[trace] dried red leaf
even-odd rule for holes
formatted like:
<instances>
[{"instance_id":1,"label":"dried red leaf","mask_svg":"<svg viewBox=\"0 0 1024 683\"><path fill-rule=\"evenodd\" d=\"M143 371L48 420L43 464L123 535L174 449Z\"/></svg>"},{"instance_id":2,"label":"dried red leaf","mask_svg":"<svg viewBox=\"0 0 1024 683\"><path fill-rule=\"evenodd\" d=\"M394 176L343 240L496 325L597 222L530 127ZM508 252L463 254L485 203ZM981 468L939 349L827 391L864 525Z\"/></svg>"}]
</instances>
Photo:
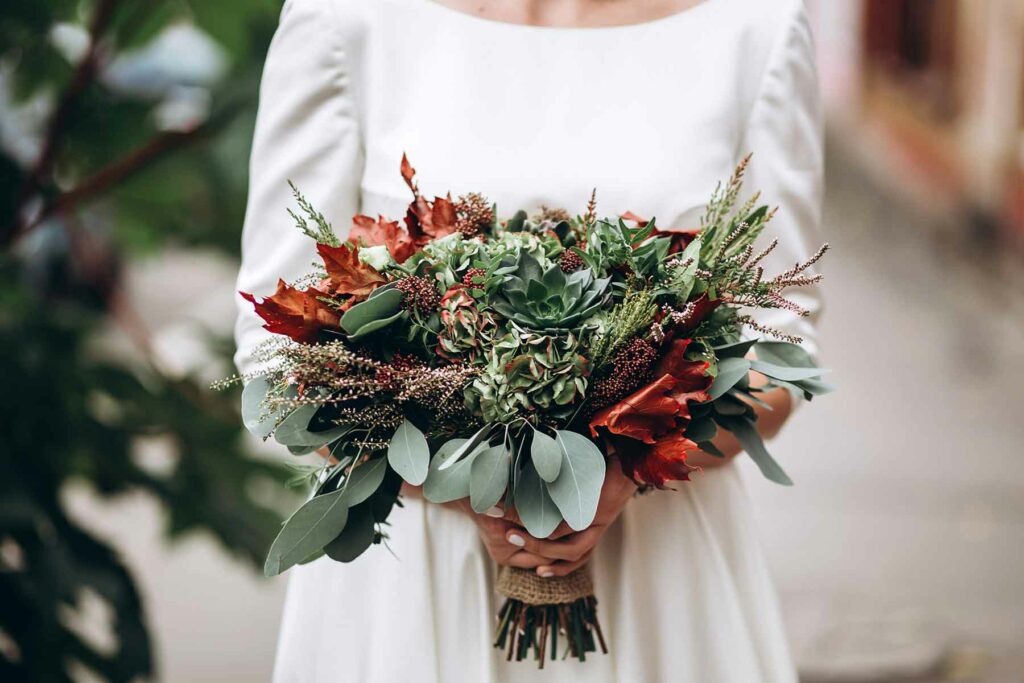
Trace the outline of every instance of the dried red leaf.
<instances>
[{"instance_id":1,"label":"dried red leaf","mask_svg":"<svg viewBox=\"0 0 1024 683\"><path fill-rule=\"evenodd\" d=\"M292 287L280 279L275 293L259 302L253 294L240 292L241 296L254 305L255 312L265 321L264 328L273 333L287 336L300 343L311 343L317 341L321 330L327 328L336 328L341 320L338 312L319 299L326 294L314 288L302 290Z\"/></svg>"},{"instance_id":2,"label":"dried red leaf","mask_svg":"<svg viewBox=\"0 0 1024 683\"><path fill-rule=\"evenodd\" d=\"M631 221L637 223L640 228L646 226L649 221L639 216L631 211L624 212L626 213L620 214L620 218L625 221Z\"/></svg>"},{"instance_id":3,"label":"dried red leaf","mask_svg":"<svg viewBox=\"0 0 1024 683\"><path fill-rule=\"evenodd\" d=\"M591 433L594 437L605 435L612 439L621 455L623 471L635 481L661 487L668 481L686 479L689 472L695 469L685 463L687 452L699 449L697 445L684 437L683 433L690 422L689 401L707 401L707 391L714 380L706 374L709 364L704 361L687 360L684 354L691 340L677 339L670 342L668 351L654 368L658 379L619 402L598 412L590 422Z\"/></svg>"},{"instance_id":4,"label":"dried red leaf","mask_svg":"<svg viewBox=\"0 0 1024 683\"><path fill-rule=\"evenodd\" d=\"M405 153L403 151L400 168L401 175L415 196L418 196L418 189L414 181L415 170L409 162Z\"/></svg>"},{"instance_id":5,"label":"dried red leaf","mask_svg":"<svg viewBox=\"0 0 1024 683\"><path fill-rule=\"evenodd\" d=\"M454 204L449 196L445 197L435 197L431 207L431 219L429 228L425 226L424 230L434 238L439 238L449 234L455 231L457 218Z\"/></svg>"},{"instance_id":6,"label":"dried red leaf","mask_svg":"<svg viewBox=\"0 0 1024 683\"><path fill-rule=\"evenodd\" d=\"M396 262L403 263L420 248L407 231L403 229L397 221L389 221L385 216L380 216L376 219L363 215L358 215L353 218L353 225L350 231L349 238L355 242L360 242L369 246L385 245Z\"/></svg>"},{"instance_id":7,"label":"dried red leaf","mask_svg":"<svg viewBox=\"0 0 1024 683\"><path fill-rule=\"evenodd\" d=\"M644 484L662 488L670 481L685 481L689 479L689 474L698 468L689 465L686 461L689 453L699 451L698 444L684 437L681 432L677 431L666 435L652 445L623 443L615 450L624 474L640 485Z\"/></svg>"},{"instance_id":8,"label":"dried red leaf","mask_svg":"<svg viewBox=\"0 0 1024 683\"><path fill-rule=\"evenodd\" d=\"M324 244L318 244L317 249L324 263L327 273L326 288L329 293L335 295L350 295L358 299L365 299L373 290L387 282L386 278L377 270L359 260L358 255L358 247L350 247L345 244L335 247Z\"/></svg>"},{"instance_id":9,"label":"dried red leaf","mask_svg":"<svg viewBox=\"0 0 1024 683\"><path fill-rule=\"evenodd\" d=\"M686 360L685 353L691 341L690 339L674 339L669 344L669 348L655 366L655 375L668 374L676 378L677 382L672 395L678 401L683 402L691 400L699 402L706 402L710 398L707 392L714 379L706 373L710 365L707 361Z\"/></svg>"},{"instance_id":10,"label":"dried red leaf","mask_svg":"<svg viewBox=\"0 0 1024 683\"><path fill-rule=\"evenodd\" d=\"M665 374L654 382L635 392L621 401L598 412L590 422L591 435L599 436L598 427L606 428L610 433L651 444L655 443L658 437L668 433L676 428L681 404L671 396L678 382L673 376Z\"/></svg>"}]
</instances>

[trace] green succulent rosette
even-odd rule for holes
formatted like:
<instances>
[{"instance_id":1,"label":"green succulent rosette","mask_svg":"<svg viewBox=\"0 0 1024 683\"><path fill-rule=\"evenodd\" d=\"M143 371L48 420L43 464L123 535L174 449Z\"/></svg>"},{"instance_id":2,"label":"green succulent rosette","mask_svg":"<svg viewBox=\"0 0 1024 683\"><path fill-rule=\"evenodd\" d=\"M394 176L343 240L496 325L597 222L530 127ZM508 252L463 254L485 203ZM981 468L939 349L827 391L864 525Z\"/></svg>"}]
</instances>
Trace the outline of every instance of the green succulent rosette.
<instances>
[{"instance_id":1,"label":"green succulent rosette","mask_svg":"<svg viewBox=\"0 0 1024 683\"><path fill-rule=\"evenodd\" d=\"M587 267L567 275L557 264L544 269L538 261L523 250L519 255L514 271L507 274L500 290L491 301L491 307L507 319L533 330L559 330L572 328L588 317L598 312L606 301L610 278L596 278L592 270Z\"/></svg>"}]
</instances>

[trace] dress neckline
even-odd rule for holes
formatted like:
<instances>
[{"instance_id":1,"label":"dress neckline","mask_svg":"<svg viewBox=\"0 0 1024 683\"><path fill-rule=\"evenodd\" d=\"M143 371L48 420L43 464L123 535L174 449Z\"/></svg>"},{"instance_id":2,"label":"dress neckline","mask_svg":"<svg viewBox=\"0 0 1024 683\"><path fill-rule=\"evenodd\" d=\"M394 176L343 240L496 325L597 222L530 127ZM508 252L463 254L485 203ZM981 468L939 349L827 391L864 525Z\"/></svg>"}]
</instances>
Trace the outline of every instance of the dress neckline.
<instances>
[{"instance_id":1,"label":"dress neckline","mask_svg":"<svg viewBox=\"0 0 1024 683\"><path fill-rule=\"evenodd\" d=\"M673 24L685 17L703 11L708 6L713 4L716 0L703 0L695 5L673 13L645 21L599 26L557 26L519 23L502 21L483 17L456 9L435 0L416 0L420 4L424 4L440 15L449 15L456 19L486 27L514 32L545 34L553 35L558 33L571 34L599 34L626 33L640 30L657 28Z\"/></svg>"}]
</instances>

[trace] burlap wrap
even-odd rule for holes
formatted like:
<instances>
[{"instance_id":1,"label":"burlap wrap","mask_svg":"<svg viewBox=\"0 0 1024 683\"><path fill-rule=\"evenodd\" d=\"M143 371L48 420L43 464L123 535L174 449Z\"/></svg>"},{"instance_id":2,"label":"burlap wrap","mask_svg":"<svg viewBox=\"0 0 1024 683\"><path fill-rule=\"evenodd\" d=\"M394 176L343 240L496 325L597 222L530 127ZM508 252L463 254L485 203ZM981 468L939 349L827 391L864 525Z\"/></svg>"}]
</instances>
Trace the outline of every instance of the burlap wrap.
<instances>
[{"instance_id":1,"label":"burlap wrap","mask_svg":"<svg viewBox=\"0 0 1024 683\"><path fill-rule=\"evenodd\" d=\"M572 603L579 599L592 596L594 591L588 565L584 565L567 576L559 577L542 578L533 571L503 566L499 568L496 584L496 590L503 595L530 605L554 605Z\"/></svg>"}]
</instances>

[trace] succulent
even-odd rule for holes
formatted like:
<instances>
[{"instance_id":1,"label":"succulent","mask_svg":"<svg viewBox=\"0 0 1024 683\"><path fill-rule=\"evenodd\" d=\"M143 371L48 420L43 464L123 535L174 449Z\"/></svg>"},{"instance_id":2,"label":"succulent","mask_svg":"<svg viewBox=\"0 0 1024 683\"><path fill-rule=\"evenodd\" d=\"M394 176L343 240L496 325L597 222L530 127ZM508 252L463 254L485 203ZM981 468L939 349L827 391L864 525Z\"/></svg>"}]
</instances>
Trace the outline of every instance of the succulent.
<instances>
[{"instance_id":1,"label":"succulent","mask_svg":"<svg viewBox=\"0 0 1024 683\"><path fill-rule=\"evenodd\" d=\"M437 354L450 360L465 358L471 361L475 360L497 331L497 324L491 312L479 310L477 303L464 286L453 286L445 294L440 303L440 321L441 325L438 337Z\"/></svg>"},{"instance_id":2,"label":"succulent","mask_svg":"<svg viewBox=\"0 0 1024 683\"><path fill-rule=\"evenodd\" d=\"M558 406L564 406L566 414L571 412L573 404L585 394L591 364L579 351L580 342L577 336L571 333L551 335L528 331L513 325L512 331L496 341L487 354L487 363L482 372L465 390L466 403L468 408L489 423L507 423L517 417L524 417L542 410L548 418L559 415Z\"/></svg>"},{"instance_id":3,"label":"succulent","mask_svg":"<svg viewBox=\"0 0 1024 683\"><path fill-rule=\"evenodd\" d=\"M604 302L610 278L596 279L592 270L586 268L566 274L557 263L545 269L528 253L520 252L515 270L507 275L503 284L491 304L495 311L508 319L533 330L571 329L599 310Z\"/></svg>"}]
</instances>

